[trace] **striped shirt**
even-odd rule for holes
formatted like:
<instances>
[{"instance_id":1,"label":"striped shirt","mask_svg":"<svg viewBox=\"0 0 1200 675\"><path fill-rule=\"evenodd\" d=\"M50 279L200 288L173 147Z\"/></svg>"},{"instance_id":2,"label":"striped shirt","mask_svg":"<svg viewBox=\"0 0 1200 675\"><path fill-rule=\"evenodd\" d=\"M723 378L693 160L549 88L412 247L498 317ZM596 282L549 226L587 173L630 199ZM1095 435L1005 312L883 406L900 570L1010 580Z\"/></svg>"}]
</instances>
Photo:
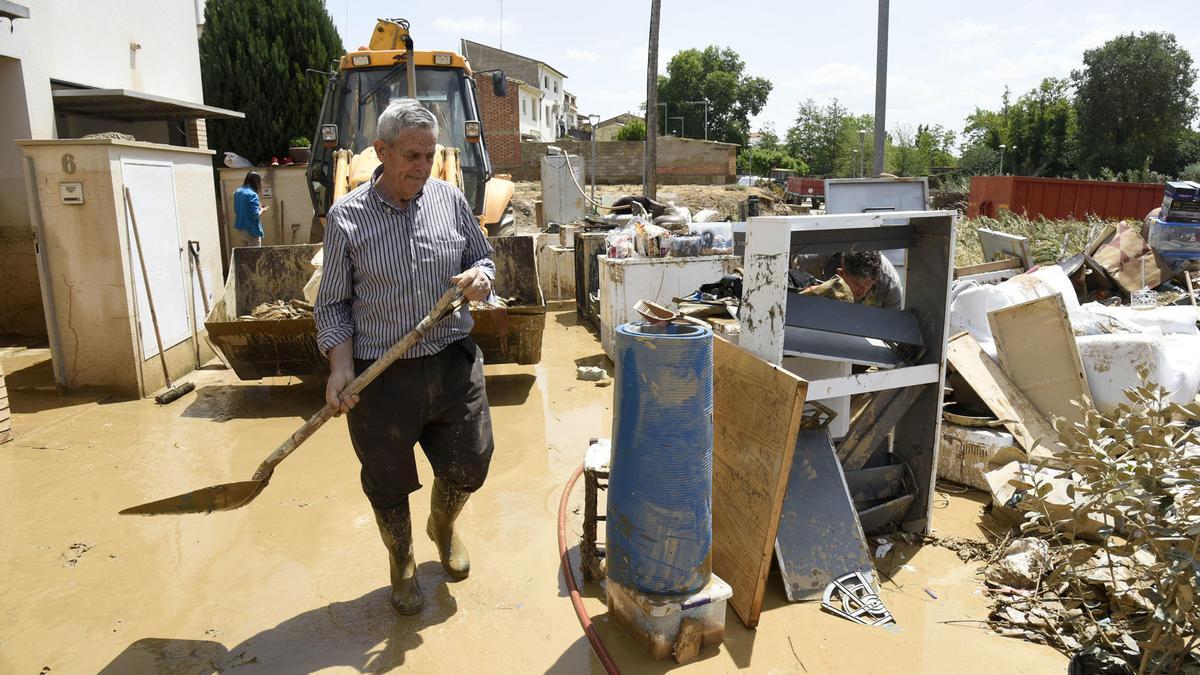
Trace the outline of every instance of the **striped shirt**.
<instances>
[{"instance_id":1,"label":"striped shirt","mask_svg":"<svg viewBox=\"0 0 1200 675\"><path fill-rule=\"evenodd\" d=\"M352 337L354 359L375 360L416 326L449 287L450 278L472 267L480 267L490 279L496 278L491 249L461 190L448 183L431 177L420 192L402 209L386 201L374 186L382 171L381 165L369 181L336 202L328 211L324 245L324 263L314 315L317 327L317 343L323 353ZM465 307L433 327L403 359L431 355L469 334L474 322Z\"/></svg>"}]
</instances>

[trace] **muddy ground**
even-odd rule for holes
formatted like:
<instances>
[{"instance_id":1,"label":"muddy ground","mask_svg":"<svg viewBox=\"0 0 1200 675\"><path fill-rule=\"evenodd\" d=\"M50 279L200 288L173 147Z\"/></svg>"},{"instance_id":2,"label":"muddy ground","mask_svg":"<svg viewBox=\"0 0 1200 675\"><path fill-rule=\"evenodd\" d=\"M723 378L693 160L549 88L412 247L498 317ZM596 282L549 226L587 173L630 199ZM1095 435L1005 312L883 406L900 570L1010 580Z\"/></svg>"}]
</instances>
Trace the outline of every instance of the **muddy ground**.
<instances>
[{"instance_id":1,"label":"muddy ground","mask_svg":"<svg viewBox=\"0 0 1200 675\"><path fill-rule=\"evenodd\" d=\"M253 504L233 512L177 517L118 517L121 508L217 483L246 479L269 452L321 405L321 382L283 378L243 383L217 365L190 375L198 390L169 405L54 394L46 349L0 349L0 362L8 376L16 440L0 447L0 575L0 673L383 672L399 668L418 673L603 673L581 633L557 567L556 510L563 484L581 461L589 437L610 435L612 389L574 380L576 363L596 363L601 352L597 339L565 312L548 315L542 363L536 366L487 366L497 448L490 478L461 519L473 562L471 578L452 583L442 571L433 545L416 526L415 550L427 606L421 616L397 618L387 605L387 559L358 480L358 468L342 419L331 422L277 469L266 491ZM1066 659L1046 647L1000 637L970 622L986 618L977 563L964 563L947 547L898 546L880 565L883 599L899 622L892 628L866 628L822 612L816 604L786 603L777 570L772 573L759 629L747 631L729 610L726 641L680 673L860 673L1065 672ZM656 673L676 669L674 662L654 662L606 616L600 589L588 586L586 604L609 648L626 673ZM978 539L982 494L938 495L933 525L938 535ZM581 523L582 484L571 502L570 537L576 542ZM427 486L413 500L414 522L421 523L428 514ZM420 460L423 481L430 485L428 466Z\"/></svg>"}]
</instances>

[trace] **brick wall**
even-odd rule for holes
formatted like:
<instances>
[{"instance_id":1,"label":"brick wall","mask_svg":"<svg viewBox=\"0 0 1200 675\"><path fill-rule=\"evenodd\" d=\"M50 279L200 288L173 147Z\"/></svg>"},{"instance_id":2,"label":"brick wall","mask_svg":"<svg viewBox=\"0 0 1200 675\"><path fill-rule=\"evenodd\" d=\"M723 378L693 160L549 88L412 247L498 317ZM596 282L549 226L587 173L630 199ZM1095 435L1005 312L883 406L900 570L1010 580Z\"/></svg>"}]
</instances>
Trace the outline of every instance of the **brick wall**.
<instances>
[{"instance_id":1,"label":"brick wall","mask_svg":"<svg viewBox=\"0 0 1200 675\"><path fill-rule=\"evenodd\" d=\"M518 87L515 81L510 78L508 82L508 96L501 98L493 94L492 78L490 74L479 74L474 76L476 81L483 131L490 159L493 166L518 164L521 160L519 121L519 102Z\"/></svg>"},{"instance_id":2,"label":"brick wall","mask_svg":"<svg viewBox=\"0 0 1200 675\"><path fill-rule=\"evenodd\" d=\"M659 137L657 145L658 182L665 184L730 183L736 181L736 159L737 145L699 140ZM603 184L617 184L640 183L642 179L643 143L639 141L596 141L596 166L597 182ZM589 181L592 170L592 142L562 140L552 144L526 142L520 144L520 161L502 165L492 153L493 168L498 172L511 173L515 180L540 180L540 158L545 156L547 145L554 145L572 154L583 157L585 164L584 173Z\"/></svg>"}]
</instances>

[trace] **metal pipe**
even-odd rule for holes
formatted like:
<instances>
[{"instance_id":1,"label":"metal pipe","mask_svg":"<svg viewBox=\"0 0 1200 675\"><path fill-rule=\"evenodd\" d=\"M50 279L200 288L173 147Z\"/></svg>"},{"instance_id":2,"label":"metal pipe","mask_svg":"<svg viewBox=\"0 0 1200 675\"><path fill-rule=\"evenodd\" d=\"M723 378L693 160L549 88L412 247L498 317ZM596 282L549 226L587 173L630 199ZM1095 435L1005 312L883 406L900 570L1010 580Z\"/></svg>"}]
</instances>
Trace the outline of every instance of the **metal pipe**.
<instances>
[{"instance_id":1,"label":"metal pipe","mask_svg":"<svg viewBox=\"0 0 1200 675\"><path fill-rule=\"evenodd\" d=\"M48 256L45 249L46 243L45 229L36 188L36 173L33 158L26 156L26 194L35 237L35 250L44 315L51 352L52 367L58 392L64 394L68 385L65 367L65 360L57 318L57 312L52 282L49 272Z\"/></svg>"},{"instance_id":2,"label":"metal pipe","mask_svg":"<svg viewBox=\"0 0 1200 675\"><path fill-rule=\"evenodd\" d=\"M878 27L876 90L875 113L874 124L875 128L874 147L874 176L877 177L884 172L884 152L886 127L885 122L887 78L889 0L878 0Z\"/></svg>"}]
</instances>

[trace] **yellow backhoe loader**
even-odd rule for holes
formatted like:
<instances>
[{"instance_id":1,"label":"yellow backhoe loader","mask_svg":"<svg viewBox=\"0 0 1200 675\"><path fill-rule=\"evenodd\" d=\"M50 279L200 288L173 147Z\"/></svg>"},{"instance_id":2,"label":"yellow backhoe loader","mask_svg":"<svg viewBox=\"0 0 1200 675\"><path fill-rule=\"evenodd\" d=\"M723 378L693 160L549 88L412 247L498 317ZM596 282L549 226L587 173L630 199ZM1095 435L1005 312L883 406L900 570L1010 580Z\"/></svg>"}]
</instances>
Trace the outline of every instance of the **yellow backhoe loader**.
<instances>
[{"instance_id":1,"label":"yellow backhoe loader","mask_svg":"<svg viewBox=\"0 0 1200 675\"><path fill-rule=\"evenodd\" d=\"M511 180L493 175L485 142L473 73L464 56L448 51L415 51L407 20L401 19L379 19L368 45L343 55L336 73L329 77L308 169L310 191L320 226L331 203L370 178L379 161L372 146L377 118L393 98L410 97L418 100L437 116L439 124L438 152L432 175L460 186L484 230L490 236L513 235L514 217L511 202L514 186ZM491 77L494 94L505 97L508 83L502 72L494 71ZM314 227L314 244L323 231L323 227Z\"/></svg>"}]
</instances>

